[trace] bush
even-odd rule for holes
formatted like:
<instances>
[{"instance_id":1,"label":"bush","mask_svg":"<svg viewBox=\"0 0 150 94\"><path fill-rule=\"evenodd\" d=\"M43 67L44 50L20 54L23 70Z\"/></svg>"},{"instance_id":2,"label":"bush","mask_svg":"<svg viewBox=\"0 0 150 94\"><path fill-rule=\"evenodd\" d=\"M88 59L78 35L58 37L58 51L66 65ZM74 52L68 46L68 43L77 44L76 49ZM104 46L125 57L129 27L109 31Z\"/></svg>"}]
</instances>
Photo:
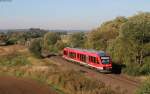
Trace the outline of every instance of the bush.
<instances>
[{"instance_id":1,"label":"bush","mask_svg":"<svg viewBox=\"0 0 150 94\"><path fill-rule=\"evenodd\" d=\"M134 76L139 76L140 74L140 66L135 64L130 64L126 66L123 70L123 72L129 75Z\"/></svg>"},{"instance_id":2,"label":"bush","mask_svg":"<svg viewBox=\"0 0 150 94\"><path fill-rule=\"evenodd\" d=\"M34 56L38 57L39 59L41 56L42 47L41 44L41 39L37 39L33 41L29 48L30 52L34 54Z\"/></svg>"},{"instance_id":3,"label":"bush","mask_svg":"<svg viewBox=\"0 0 150 94\"><path fill-rule=\"evenodd\" d=\"M57 43L56 43L54 48L58 51L55 52L61 53L64 48L67 47L67 44L62 42L63 41L57 41Z\"/></svg>"},{"instance_id":4,"label":"bush","mask_svg":"<svg viewBox=\"0 0 150 94\"><path fill-rule=\"evenodd\" d=\"M149 75L150 73L150 57L148 57L144 59L144 60L145 65L144 63L140 70L140 73L143 75Z\"/></svg>"},{"instance_id":5,"label":"bush","mask_svg":"<svg viewBox=\"0 0 150 94\"><path fill-rule=\"evenodd\" d=\"M6 41L6 45L12 45L16 43L17 41L17 39L9 39Z\"/></svg>"},{"instance_id":6,"label":"bush","mask_svg":"<svg viewBox=\"0 0 150 94\"><path fill-rule=\"evenodd\" d=\"M150 63L149 62L145 62L143 65L135 64L130 64L125 67L123 71L128 74L132 76L136 76L145 75L149 75L150 73Z\"/></svg>"}]
</instances>

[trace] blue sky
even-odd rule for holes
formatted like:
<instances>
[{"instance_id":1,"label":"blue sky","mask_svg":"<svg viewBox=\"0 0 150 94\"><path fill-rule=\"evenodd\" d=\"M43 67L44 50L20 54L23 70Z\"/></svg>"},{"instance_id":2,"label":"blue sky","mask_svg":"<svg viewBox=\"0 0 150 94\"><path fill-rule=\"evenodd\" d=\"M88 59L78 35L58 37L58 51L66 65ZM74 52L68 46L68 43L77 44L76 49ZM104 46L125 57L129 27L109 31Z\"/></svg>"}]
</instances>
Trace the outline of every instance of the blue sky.
<instances>
[{"instance_id":1,"label":"blue sky","mask_svg":"<svg viewBox=\"0 0 150 94\"><path fill-rule=\"evenodd\" d=\"M146 12L150 12L150 0L13 0L10 2L0 2L0 29L21 29L33 27L33 28L54 29L71 29L80 30L78 29L89 30L98 27L99 25L105 21L110 20L118 16L130 16L136 14L136 13L141 11Z\"/></svg>"}]
</instances>

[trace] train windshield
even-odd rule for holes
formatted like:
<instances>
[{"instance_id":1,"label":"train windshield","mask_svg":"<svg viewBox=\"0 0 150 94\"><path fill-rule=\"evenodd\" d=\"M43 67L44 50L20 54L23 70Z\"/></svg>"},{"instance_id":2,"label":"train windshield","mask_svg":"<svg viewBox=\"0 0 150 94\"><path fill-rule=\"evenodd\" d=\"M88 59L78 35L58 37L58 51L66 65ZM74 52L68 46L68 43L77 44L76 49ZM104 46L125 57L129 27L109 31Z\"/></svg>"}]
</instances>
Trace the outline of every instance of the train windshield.
<instances>
[{"instance_id":1,"label":"train windshield","mask_svg":"<svg viewBox=\"0 0 150 94\"><path fill-rule=\"evenodd\" d=\"M110 60L110 58L108 57L101 57L102 63L105 64L109 64Z\"/></svg>"}]
</instances>

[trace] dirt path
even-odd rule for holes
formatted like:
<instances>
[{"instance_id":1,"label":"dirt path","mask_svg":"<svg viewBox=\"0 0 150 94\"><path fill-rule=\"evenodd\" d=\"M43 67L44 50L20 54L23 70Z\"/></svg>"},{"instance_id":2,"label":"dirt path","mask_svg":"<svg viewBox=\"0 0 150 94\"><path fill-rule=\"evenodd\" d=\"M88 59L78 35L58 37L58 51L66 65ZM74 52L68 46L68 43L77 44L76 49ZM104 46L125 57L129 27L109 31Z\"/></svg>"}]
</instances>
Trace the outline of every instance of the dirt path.
<instances>
[{"instance_id":1,"label":"dirt path","mask_svg":"<svg viewBox=\"0 0 150 94\"><path fill-rule=\"evenodd\" d=\"M37 82L32 80L20 78L4 76L0 76L0 94L57 94L53 91L51 91L53 90L48 87L48 86L40 84Z\"/></svg>"},{"instance_id":2,"label":"dirt path","mask_svg":"<svg viewBox=\"0 0 150 94\"><path fill-rule=\"evenodd\" d=\"M83 73L89 77L90 77L101 80L102 81L108 86L109 86L113 87L111 88L115 90L120 90L124 92L126 94L134 94L134 93L139 86L140 85L139 81L134 79L128 78L128 77L124 75L114 74L106 74L100 73L94 70L87 68L83 66L78 65L70 62L68 62L62 58L58 56L54 57L52 57L49 59L53 61L61 64L61 66L68 66L66 67L81 71Z\"/></svg>"}]
</instances>

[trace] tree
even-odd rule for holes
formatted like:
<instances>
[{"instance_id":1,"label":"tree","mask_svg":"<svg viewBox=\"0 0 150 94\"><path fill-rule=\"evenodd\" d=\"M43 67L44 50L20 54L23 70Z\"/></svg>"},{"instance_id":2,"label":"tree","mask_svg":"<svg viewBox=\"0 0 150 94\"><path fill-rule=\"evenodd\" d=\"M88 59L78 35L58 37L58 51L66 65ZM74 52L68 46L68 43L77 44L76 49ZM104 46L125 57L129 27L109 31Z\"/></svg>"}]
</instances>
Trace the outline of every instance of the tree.
<instances>
[{"instance_id":1,"label":"tree","mask_svg":"<svg viewBox=\"0 0 150 94\"><path fill-rule=\"evenodd\" d=\"M109 53L111 53L112 56L114 60L118 62L122 62L126 64L137 63L141 64L143 63L145 59L144 58L149 56L150 50L149 41L150 43L150 13L142 13L138 14L127 19L129 20L123 24L120 28L119 35L115 40L110 42L108 49Z\"/></svg>"},{"instance_id":2,"label":"tree","mask_svg":"<svg viewBox=\"0 0 150 94\"><path fill-rule=\"evenodd\" d=\"M65 42L64 44L62 40L61 40L57 41L57 42L54 46L56 49L57 47L57 52L60 53L61 53L64 48L68 46L67 45Z\"/></svg>"},{"instance_id":3,"label":"tree","mask_svg":"<svg viewBox=\"0 0 150 94\"><path fill-rule=\"evenodd\" d=\"M113 20L105 22L98 28L97 27L97 31L104 32L110 32L108 33L113 32L119 32L120 31L120 27L121 27L123 23L125 23L128 19L124 17L120 16L121 17L117 17Z\"/></svg>"},{"instance_id":4,"label":"tree","mask_svg":"<svg viewBox=\"0 0 150 94\"><path fill-rule=\"evenodd\" d=\"M70 36L69 43L71 47L76 47L83 48L84 46L85 34L82 32L76 32L78 33L74 33Z\"/></svg>"},{"instance_id":5,"label":"tree","mask_svg":"<svg viewBox=\"0 0 150 94\"><path fill-rule=\"evenodd\" d=\"M145 45L150 42L150 13L142 13L138 14L134 16L129 18L127 22L121 27L121 32L120 32L121 37L125 38L131 41L132 41L132 45L139 45L135 47L137 48L136 49L137 53L135 53L136 55L136 61L134 62L139 62L137 63L142 64L143 62L143 60L145 55L144 51L145 53L144 45Z\"/></svg>"},{"instance_id":6,"label":"tree","mask_svg":"<svg viewBox=\"0 0 150 94\"><path fill-rule=\"evenodd\" d=\"M108 21L104 23L98 28L94 30L88 34L88 40L86 44L88 48L91 48L99 50L106 50L106 49L108 45L109 41L114 39L119 35L120 27L128 20L124 17L117 17L117 18L111 21Z\"/></svg>"},{"instance_id":7,"label":"tree","mask_svg":"<svg viewBox=\"0 0 150 94\"><path fill-rule=\"evenodd\" d=\"M53 47L57 42L57 41L61 39L59 34L56 32L49 32L45 34L43 40L43 45L44 49L45 49L49 50L53 48Z\"/></svg>"}]
</instances>

